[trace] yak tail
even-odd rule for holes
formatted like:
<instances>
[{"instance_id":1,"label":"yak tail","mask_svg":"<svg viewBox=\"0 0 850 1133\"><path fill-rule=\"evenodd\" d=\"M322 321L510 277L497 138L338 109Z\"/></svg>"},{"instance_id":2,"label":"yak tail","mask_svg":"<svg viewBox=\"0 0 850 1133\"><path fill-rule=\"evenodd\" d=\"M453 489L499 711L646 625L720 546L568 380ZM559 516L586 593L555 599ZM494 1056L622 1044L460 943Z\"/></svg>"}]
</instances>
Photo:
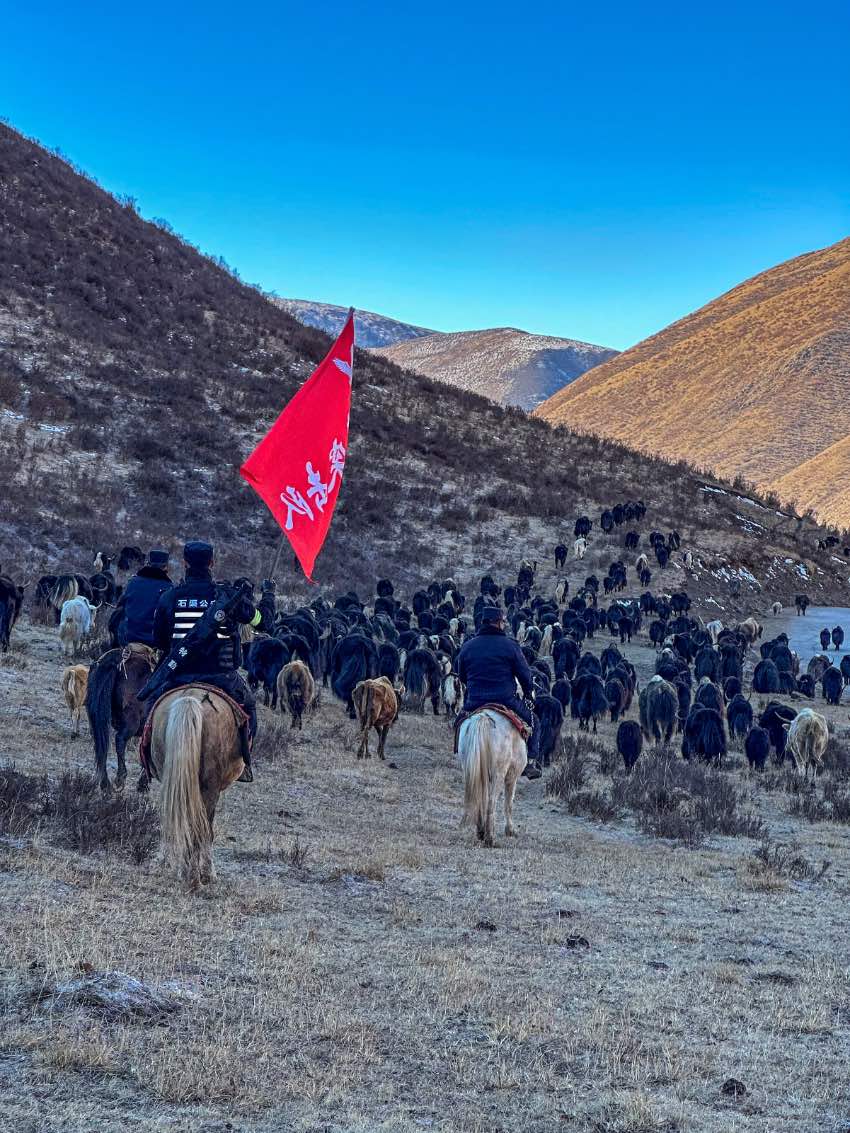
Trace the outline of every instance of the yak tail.
<instances>
[{"instance_id":1,"label":"yak tail","mask_svg":"<svg viewBox=\"0 0 850 1133\"><path fill-rule=\"evenodd\" d=\"M118 673L120 653L116 650L113 655L105 655L90 671L85 705L98 768L104 768L109 748L113 693Z\"/></svg>"},{"instance_id":2,"label":"yak tail","mask_svg":"<svg viewBox=\"0 0 850 1133\"><path fill-rule=\"evenodd\" d=\"M9 600L0 602L0 649L4 652L8 650L8 643L14 619L13 603Z\"/></svg>"},{"instance_id":3,"label":"yak tail","mask_svg":"<svg viewBox=\"0 0 850 1133\"><path fill-rule=\"evenodd\" d=\"M163 769L160 796L160 813L163 846L168 863L176 870L180 871L189 865L197 844L211 841L210 825L201 794L199 780L202 742L203 712L201 704L191 696L180 696L170 705L165 729Z\"/></svg>"},{"instance_id":4,"label":"yak tail","mask_svg":"<svg viewBox=\"0 0 850 1133\"><path fill-rule=\"evenodd\" d=\"M489 795L491 788L491 754L494 725L492 718L485 713L477 713L464 724L463 764L464 784L464 806L466 819L474 821L478 830L482 835L485 829Z\"/></svg>"},{"instance_id":5,"label":"yak tail","mask_svg":"<svg viewBox=\"0 0 850 1133\"><path fill-rule=\"evenodd\" d=\"M357 683L366 678L366 667L365 660L361 651L357 650L346 659L340 673L331 681L333 693L340 699L346 701Z\"/></svg>"},{"instance_id":6,"label":"yak tail","mask_svg":"<svg viewBox=\"0 0 850 1133\"><path fill-rule=\"evenodd\" d=\"M302 673L295 671L291 671L285 675L285 697L292 716L301 716L307 710L307 691ZM284 708L283 702L281 703L281 712Z\"/></svg>"},{"instance_id":7,"label":"yak tail","mask_svg":"<svg viewBox=\"0 0 850 1133\"><path fill-rule=\"evenodd\" d=\"M74 576L60 576L54 589L51 595L51 602L59 610L64 602L76 598L79 594L79 584Z\"/></svg>"},{"instance_id":8,"label":"yak tail","mask_svg":"<svg viewBox=\"0 0 850 1133\"><path fill-rule=\"evenodd\" d=\"M404 682L406 690L406 698L410 704L418 708L423 706L427 693L426 674L424 664L418 657L414 657L404 675Z\"/></svg>"},{"instance_id":9,"label":"yak tail","mask_svg":"<svg viewBox=\"0 0 850 1133\"><path fill-rule=\"evenodd\" d=\"M78 674L76 668L72 666L65 669L62 674L61 681L62 690L68 707L73 710L77 702L77 682Z\"/></svg>"},{"instance_id":10,"label":"yak tail","mask_svg":"<svg viewBox=\"0 0 850 1133\"><path fill-rule=\"evenodd\" d=\"M367 687L367 693L365 709L365 717L367 728L372 718L372 709L374 697L374 684L370 682Z\"/></svg>"}]
</instances>

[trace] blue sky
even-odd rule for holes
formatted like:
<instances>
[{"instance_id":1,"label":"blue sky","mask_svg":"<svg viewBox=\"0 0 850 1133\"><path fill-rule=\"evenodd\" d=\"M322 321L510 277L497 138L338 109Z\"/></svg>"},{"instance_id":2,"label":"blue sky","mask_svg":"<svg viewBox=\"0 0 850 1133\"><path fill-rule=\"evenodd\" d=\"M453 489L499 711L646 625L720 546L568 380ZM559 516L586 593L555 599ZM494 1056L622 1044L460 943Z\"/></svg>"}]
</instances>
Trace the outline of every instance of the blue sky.
<instances>
[{"instance_id":1,"label":"blue sky","mask_svg":"<svg viewBox=\"0 0 850 1133\"><path fill-rule=\"evenodd\" d=\"M163 217L205 251L224 256L245 278L279 294L356 305L443 330L508 325L625 348L763 268L850 234L850 84L846 63L850 10L846 3L614 3L460 4L214 3L8 5L0 45L0 111L13 126L62 151L112 191L134 195L144 216Z\"/></svg>"}]
</instances>

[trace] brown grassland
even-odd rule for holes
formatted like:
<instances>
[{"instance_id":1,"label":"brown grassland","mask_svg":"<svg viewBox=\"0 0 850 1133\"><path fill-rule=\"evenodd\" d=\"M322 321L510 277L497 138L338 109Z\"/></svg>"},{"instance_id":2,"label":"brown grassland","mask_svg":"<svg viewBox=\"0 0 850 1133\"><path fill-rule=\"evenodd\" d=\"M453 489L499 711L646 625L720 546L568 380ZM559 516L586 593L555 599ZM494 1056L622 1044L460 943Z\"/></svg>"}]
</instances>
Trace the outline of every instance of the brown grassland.
<instances>
[{"instance_id":1,"label":"brown grassland","mask_svg":"<svg viewBox=\"0 0 850 1133\"><path fill-rule=\"evenodd\" d=\"M404 715L389 736L388 761L356 762L353 726L328 694L299 737L263 708L255 785L235 785L224 798L214 847L220 879L201 896L187 893L150 858L135 866L127 849L69 850L50 820L2 837L2 1044L0 1080L1 1127L25 1133L72 1129L83 1133L168 1127L178 1130L577 1130L598 1132L844 1130L850 1101L847 1067L850 960L846 930L850 852L846 826L790 813L800 795L784 772L750 778L735 751L722 774L765 827L761 838L707 836L694 848L641 833L629 811L591 820L546 790L546 781L520 781L515 815L520 835L487 852L460 825L462 784L445 720ZM90 767L88 737L72 741L60 691L57 633L24 621L0 664L0 753L21 771L57 780L65 769ZM55 991L80 975L117 970L173 997L175 1011L147 1019L63 1000ZM605 724L596 744L579 744L588 788L610 787L613 725ZM830 711L838 763L818 781L816 796L847 774L847 705ZM639 643L624 647L645 681L654 663L651 649ZM576 752L574 724L567 721L568 748Z\"/></svg>"},{"instance_id":2,"label":"brown grassland","mask_svg":"<svg viewBox=\"0 0 850 1133\"><path fill-rule=\"evenodd\" d=\"M822 520L842 526L850 522L845 486L833 476L841 467L837 461L822 464L823 478L795 471L850 435L849 366L850 238L831 246L784 262L746 281L710 303L585 374L549 399L536 411L549 422L614 438L647 452L690 461L722 475L742 475L765 491L777 491L784 500L815 508Z\"/></svg>"}]
</instances>

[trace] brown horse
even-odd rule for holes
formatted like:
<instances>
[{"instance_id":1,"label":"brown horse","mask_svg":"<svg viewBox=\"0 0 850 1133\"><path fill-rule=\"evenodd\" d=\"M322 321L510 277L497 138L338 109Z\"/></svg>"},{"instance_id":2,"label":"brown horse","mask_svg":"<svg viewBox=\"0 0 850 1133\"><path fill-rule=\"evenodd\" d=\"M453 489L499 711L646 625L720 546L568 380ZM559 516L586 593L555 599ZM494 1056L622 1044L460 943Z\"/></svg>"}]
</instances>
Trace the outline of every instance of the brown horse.
<instances>
[{"instance_id":1,"label":"brown horse","mask_svg":"<svg viewBox=\"0 0 850 1133\"><path fill-rule=\"evenodd\" d=\"M164 860L194 887L215 880L212 853L214 816L220 794L241 776L244 767L239 729L232 707L225 698L206 688L185 686L164 695L155 707L150 736L150 761L161 782L159 798Z\"/></svg>"},{"instance_id":2,"label":"brown horse","mask_svg":"<svg viewBox=\"0 0 850 1133\"><path fill-rule=\"evenodd\" d=\"M155 652L144 645L135 645L113 649L102 655L89 671L86 707L95 752L96 770L102 791L110 790L107 763L111 726L115 732L115 747L118 765L114 786L119 790L123 787L127 774L125 751L129 739L140 735L147 711L145 704L137 700L137 693L147 682L156 663Z\"/></svg>"}]
</instances>

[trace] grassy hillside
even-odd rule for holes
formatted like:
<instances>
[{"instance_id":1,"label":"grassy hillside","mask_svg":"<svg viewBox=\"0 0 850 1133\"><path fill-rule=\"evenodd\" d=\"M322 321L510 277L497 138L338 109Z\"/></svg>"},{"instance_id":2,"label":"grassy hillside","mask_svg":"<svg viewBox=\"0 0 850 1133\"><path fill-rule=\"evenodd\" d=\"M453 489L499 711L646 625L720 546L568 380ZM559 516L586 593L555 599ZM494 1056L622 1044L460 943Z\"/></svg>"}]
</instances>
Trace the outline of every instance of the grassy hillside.
<instances>
[{"instance_id":1,"label":"grassy hillside","mask_svg":"<svg viewBox=\"0 0 850 1133\"><path fill-rule=\"evenodd\" d=\"M491 329L432 335L403 341L379 350L389 360L432 378L487 397L502 404L530 410L588 370L616 354L610 349L570 339L533 334L512 328Z\"/></svg>"},{"instance_id":2,"label":"grassy hillside","mask_svg":"<svg viewBox=\"0 0 850 1133\"><path fill-rule=\"evenodd\" d=\"M0 565L21 572L88 563L94 546L155 542L175 547L185 538L204 534L218 543L222 570L267 570L279 530L237 472L238 466L329 346L326 335L300 324L222 264L203 255L161 224L141 219L131 201L117 201L61 158L0 125L0 470L5 488L0 524ZM543 558L560 537L571 534L574 516L628 498L646 498L651 525L680 529L687 544L716 564L743 564L786 596L794 580L767 571L790 554L807 561L809 576L835 585L842 571L814 551L818 531L765 509L759 539L743 521L734 495L704 491L702 480L683 463L669 464L592 437L578 436L477 396L399 369L377 355L357 353L350 451L337 519L317 567L317 579L334 587L370 587L385 573L407 586L451 570L469 578L487 569L512 570L524 552Z\"/></svg>"},{"instance_id":3,"label":"grassy hillside","mask_svg":"<svg viewBox=\"0 0 850 1133\"><path fill-rule=\"evenodd\" d=\"M840 485L820 484L816 493L805 478L794 478L794 469L850 434L850 239L782 264L749 280L689 316L593 370L549 400L537 412L547 420L613 437L646 451L694 461L727 476L742 475L766 491L774 488L803 507L814 506L828 522L846 522L847 512Z\"/></svg>"}]
</instances>

